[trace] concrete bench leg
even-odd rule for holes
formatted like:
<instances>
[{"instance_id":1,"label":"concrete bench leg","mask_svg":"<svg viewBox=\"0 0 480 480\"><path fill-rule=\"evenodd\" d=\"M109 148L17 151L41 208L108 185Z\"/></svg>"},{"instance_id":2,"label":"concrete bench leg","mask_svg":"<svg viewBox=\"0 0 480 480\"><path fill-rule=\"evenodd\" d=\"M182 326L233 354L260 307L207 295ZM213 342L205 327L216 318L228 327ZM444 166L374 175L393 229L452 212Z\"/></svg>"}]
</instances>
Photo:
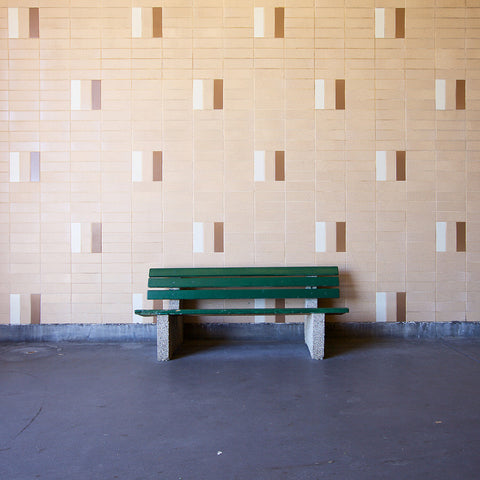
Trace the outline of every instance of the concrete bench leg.
<instances>
[{"instance_id":1,"label":"concrete bench leg","mask_svg":"<svg viewBox=\"0 0 480 480\"><path fill-rule=\"evenodd\" d=\"M172 358L175 351L183 342L183 319L181 316L159 315L157 318L157 361L166 361Z\"/></svg>"},{"instance_id":2,"label":"concrete bench leg","mask_svg":"<svg viewBox=\"0 0 480 480\"><path fill-rule=\"evenodd\" d=\"M324 348L325 326L325 314L317 313L305 315L305 323L304 328L305 340L311 355L311 359L319 360L324 358Z\"/></svg>"},{"instance_id":3,"label":"concrete bench leg","mask_svg":"<svg viewBox=\"0 0 480 480\"><path fill-rule=\"evenodd\" d=\"M183 342L183 316L165 315L157 315L157 361L166 361L172 358L174 352ZM179 309L179 300L171 300L166 302L165 307L168 309Z\"/></svg>"}]
</instances>

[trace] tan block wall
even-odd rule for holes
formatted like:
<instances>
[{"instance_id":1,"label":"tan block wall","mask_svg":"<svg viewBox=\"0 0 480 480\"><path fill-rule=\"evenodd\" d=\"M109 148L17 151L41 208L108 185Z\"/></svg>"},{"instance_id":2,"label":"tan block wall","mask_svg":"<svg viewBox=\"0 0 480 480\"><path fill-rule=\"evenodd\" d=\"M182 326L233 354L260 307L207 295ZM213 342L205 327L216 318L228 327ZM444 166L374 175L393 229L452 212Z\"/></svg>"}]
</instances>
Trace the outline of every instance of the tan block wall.
<instances>
[{"instance_id":1,"label":"tan block wall","mask_svg":"<svg viewBox=\"0 0 480 480\"><path fill-rule=\"evenodd\" d=\"M339 265L341 272L341 301L351 312L335 321L480 321L480 8L475 0L369 0L358 2L343 0L133 0L7 1L0 8L0 323L122 323L150 321L133 316L133 308L153 306L146 298L148 267L168 266Z\"/></svg>"}]
</instances>

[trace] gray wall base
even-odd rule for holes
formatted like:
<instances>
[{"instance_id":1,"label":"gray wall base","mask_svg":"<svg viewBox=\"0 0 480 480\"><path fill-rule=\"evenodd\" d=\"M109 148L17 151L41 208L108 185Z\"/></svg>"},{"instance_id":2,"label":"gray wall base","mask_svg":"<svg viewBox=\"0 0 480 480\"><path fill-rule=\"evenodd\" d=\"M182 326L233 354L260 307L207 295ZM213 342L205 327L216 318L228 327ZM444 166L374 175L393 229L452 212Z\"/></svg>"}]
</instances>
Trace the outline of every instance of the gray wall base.
<instances>
[{"instance_id":1,"label":"gray wall base","mask_svg":"<svg viewBox=\"0 0 480 480\"><path fill-rule=\"evenodd\" d=\"M452 337L480 337L480 322L406 322L402 323L327 323L326 332L327 338L338 337L373 338L394 338L417 339L432 339Z\"/></svg>"},{"instance_id":2,"label":"gray wall base","mask_svg":"<svg viewBox=\"0 0 480 480\"><path fill-rule=\"evenodd\" d=\"M58 342L63 341L86 342L156 342L157 326L153 324L41 324L39 325L0 325L0 342ZM392 323L327 323L325 327L326 342L330 338L340 337L351 338L385 338L432 339L450 337L480 337L480 322L452 322L444 323L422 322ZM211 324L185 324L185 339L193 339L267 341L285 341L304 342L304 323L286 324Z\"/></svg>"},{"instance_id":3,"label":"gray wall base","mask_svg":"<svg viewBox=\"0 0 480 480\"><path fill-rule=\"evenodd\" d=\"M206 339L219 341L240 340L266 342L284 342L289 341L300 342L304 342L304 323L298 323L285 324L263 323L255 324L251 323L208 323L204 324L184 324L184 333L185 339Z\"/></svg>"},{"instance_id":4,"label":"gray wall base","mask_svg":"<svg viewBox=\"0 0 480 480\"><path fill-rule=\"evenodd\" d=\"M152 324L49 324L39 325L0 325L0 342L58 342L62 341L85 342L156 342L156 325Z\"/></svg>"},{"instance_id":5,"label":"gray wall base","mask_svg":"<svg viewBox=\"0 0 480 480\"><path fill-rule=\"evenodd\" d=\"M327 343L329 338L381 338L432 339L450 337L480 337L480 322L449 322L445 323L423 322L389 323L330 323L326 320L325 325L325 337ZM209 323L207 324L185 324L185 339L204 338L215 340L240 340L263 341L289 341L304 342L304 323L284 324L267 323L261 324L223 324Z\"/></svg>"}]
</instances>

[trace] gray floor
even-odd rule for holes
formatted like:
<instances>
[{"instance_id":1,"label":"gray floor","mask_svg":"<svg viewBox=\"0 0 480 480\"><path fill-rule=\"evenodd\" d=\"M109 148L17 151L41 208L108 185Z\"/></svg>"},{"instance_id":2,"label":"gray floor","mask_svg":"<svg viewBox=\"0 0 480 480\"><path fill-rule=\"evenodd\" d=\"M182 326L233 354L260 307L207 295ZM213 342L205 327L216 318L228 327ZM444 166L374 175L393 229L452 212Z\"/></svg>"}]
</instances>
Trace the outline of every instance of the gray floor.
<instances>
[{"instance_id":1,"label":"gray floor","mask_svg":"<svg viewBox=\"0 0 480 480\"><path fill-rule=\"evenodd\" d=\"M157 364L154 344L0 344L0 480L151 479L170 480L289 479L480 479L480 339L414 342L405 340L327 342L327 359L312 362L303 344L200 344L187 346L177 360Z\"/></svg>"}]
</instances>

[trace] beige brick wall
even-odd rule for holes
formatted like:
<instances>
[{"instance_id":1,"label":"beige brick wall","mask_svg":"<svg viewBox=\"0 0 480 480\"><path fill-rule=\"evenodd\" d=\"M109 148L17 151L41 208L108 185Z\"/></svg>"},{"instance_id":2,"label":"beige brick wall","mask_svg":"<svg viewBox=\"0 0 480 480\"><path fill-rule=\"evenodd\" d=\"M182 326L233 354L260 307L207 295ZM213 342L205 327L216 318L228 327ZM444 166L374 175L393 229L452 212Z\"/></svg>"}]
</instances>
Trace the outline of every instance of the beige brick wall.
<instances>
[{"instance_id":1,"label":"beige brick wall","mask_svg":"<svg viewBox=\"0 0 480 480\"><path fill-rule=\"evenodd\" d=\"M475 0L262 0L58 0L7 0L0 5L0 323L127 323L145 320L133 315L133 308L152 306L145 296L149 266L339 265L341 272L341 303L351 311L335 321L480 321L480 7Z\"/></svg>"}]
</instances>

